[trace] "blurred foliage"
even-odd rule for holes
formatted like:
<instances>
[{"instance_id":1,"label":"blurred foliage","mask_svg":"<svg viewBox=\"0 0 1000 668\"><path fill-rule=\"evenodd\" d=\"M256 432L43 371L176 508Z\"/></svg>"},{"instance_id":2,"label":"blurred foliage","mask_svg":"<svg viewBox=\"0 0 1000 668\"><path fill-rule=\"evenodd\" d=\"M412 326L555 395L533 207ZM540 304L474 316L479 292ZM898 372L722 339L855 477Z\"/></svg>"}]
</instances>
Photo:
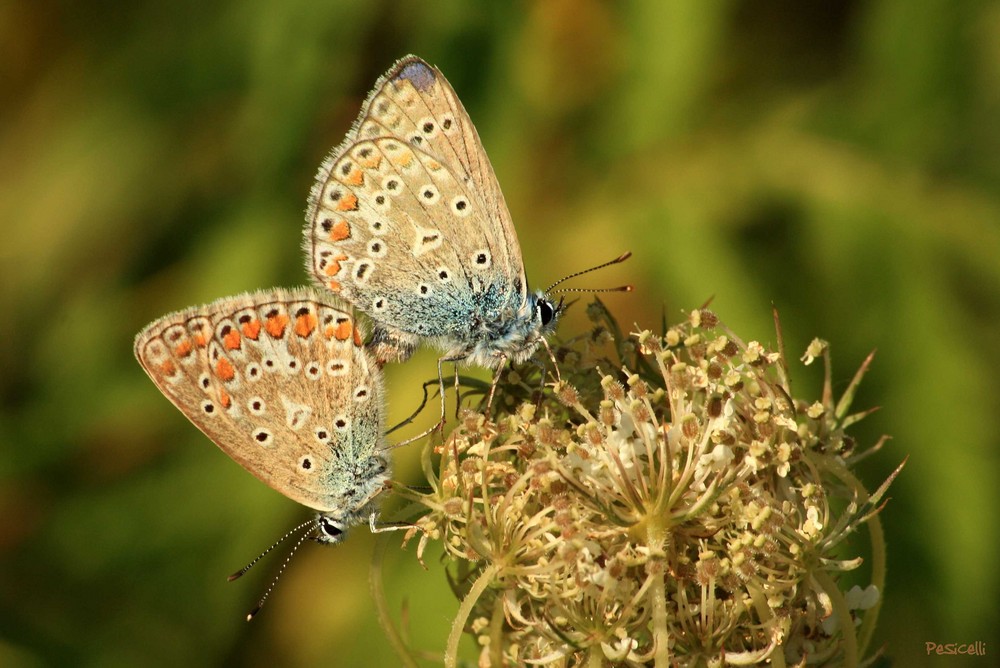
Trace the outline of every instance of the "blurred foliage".
<instances>
[{"instance_id":1,"label":"blurred foliage","mask_svg":"<svg viewBox=\"0 0 1000 668\"><path fill-rule=\"evenodd\" d=\"M889 580L878 639L898 666L927 665L923 643L985 641L992 654L999 645L996 507L1000 506L1000 382L997 346L1000 299L1000 5L980 0L799 3L793 0L438 2L21 2L0 3L0 172L0 308L4 315L0 349L0 665L397 665L377 625L367 581L374 538L361 530L337 550L304 549L254 624L242 621L280 560L277 556L234 585L223 580L306 512L259 484L220 453L159 395L131 356L132 336L162 313L248 289L305 283L299 244L305 198L323 155L341 140L377 75L411 51L439 66L465 101L494 163L518 229L529 277L541 285L631 248L635 258L577 283L597 287L633 281L638 291L605 300L621 322L653 328L714 296L713 309L736 330L773 342L770 304L780 309L790 354L820 335L834 345L843 385L871 348L879 352L855 405L883 407L860 428L859 441L894 435L884 454L867 461L866 480L875 485L909 454L883 519L889 542ZM410 552L390 551L383 569L392 603L415 647L440 652L453 611L440 570L422 571ZM419 384L434 375L434 354L426 352L387 373L391 422L405 417L420 401ZM396 451L398 478L418 485L417 447ZM566 337L586 326L579 312L560 324ZM818 390L819 376L794 379Z\"/></svg>"}]
</instances>

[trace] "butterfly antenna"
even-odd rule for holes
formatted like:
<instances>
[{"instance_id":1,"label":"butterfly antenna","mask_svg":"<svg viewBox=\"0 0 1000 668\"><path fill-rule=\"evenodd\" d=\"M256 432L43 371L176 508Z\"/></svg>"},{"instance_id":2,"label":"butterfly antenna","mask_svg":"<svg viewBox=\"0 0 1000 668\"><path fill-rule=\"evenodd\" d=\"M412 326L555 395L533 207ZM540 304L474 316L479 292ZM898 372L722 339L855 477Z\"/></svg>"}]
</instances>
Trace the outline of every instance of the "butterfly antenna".
<instances>
[{"instance_id":1,"label":"butterfly antenna","mask_svg":"<svg viewBox=\"0 0 1000 668\"><path fill-rule=\"evenodd\" d=\"M263 558L290 537L305 528L315 524L316 520L312 519L293 528L275 542L261 553L244 567L226 578L230 582L236 580L247 572Z\"/></svg>"},{"instance_id":2,"label":"butterfly antenna","mask_svg":"<svg viewBox=\"0 0 1000 668\"><path fill-rule=\"evenodd\" d=\"M594 271L616 264L623 262L632 256L630 251L612 260L596 266L577 272L560 279L548 287L544 292L548 293L556 286L566 281L584 274ZM623 286L620 288L601 290L602 291L631 291L633 286ZM594 291L586 291L589 292L596 292Z\"/></svg>"},{"instance_id":3,"label":"butterfly antenna","mask_svg":"<svg viewBox=\"0 0 1000 668\"><path fill-rule=\"evenodd\" d=\"M231 582L241 577L264 557L289 538L304 529L314 529L318 524L316 518L295 526L241 569L229 576L227 580ZM278 579L299 547L312 532L308 531L301 536L284 562L268 588L255 607L247 616L247 621L251 621L254 616L259 612L267 598L276 585Z\"/></svg>"},{"instance_id":4,"label":"butterfly antenna","mask_svg":"<svg viewBox=\"0 0 1000 668\"><path fill-rule=\"evenodd\" d=\"M313 530L318 529L319 523L315 520L297 526L278 542L279 543L293 533L305 526L312 525L311 530L303 533L298 539L276 573L271 582L258 601L256 605L246 616L246 621L249 622L259 613L271 593L275 588L279 579L303 543L313 535ZM230 581L242 574L245 570L230 577ZM273 546L263 553L265 554L275 546ZM247 568L253 565L253 561Z\"/></svg>"},{"instance_id":5,"label":"butterfly antenna","mask_svg":"<svg viewBox=\"0 0 1000 668\"><path fill-rule=\"evenodd\" d=\"M583 288L564 288L553 291L548 291L548 294L552 294L576 292L596 293L613 292L630 292L634 290L634 286L630 284L621 286L613 288L587 289Z\"/></svg>"}]
</instances>

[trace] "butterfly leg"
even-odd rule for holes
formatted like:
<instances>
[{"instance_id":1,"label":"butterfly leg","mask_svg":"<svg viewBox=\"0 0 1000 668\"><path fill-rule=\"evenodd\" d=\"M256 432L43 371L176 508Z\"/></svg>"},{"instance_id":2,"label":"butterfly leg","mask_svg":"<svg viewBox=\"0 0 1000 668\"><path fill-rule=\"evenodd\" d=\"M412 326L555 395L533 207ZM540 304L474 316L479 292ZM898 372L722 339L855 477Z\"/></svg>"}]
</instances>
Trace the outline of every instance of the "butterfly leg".
<instances>
[{"instance_id":1,"label":"butterfly leg","mask_svg":"<svg viewBox=\"0 0 1000 668\"><path fill-rule=\"evenodd\" d=\"M454 364L454 385L456 401L455 418L458 420L461 406L460 381L459 373L457 364Z\"/></svg>"},{"instance_id":2,"label":"butterfly leg","mask_svg":"<svg viewBox=\"0 0 1000 668\"><path fill-rule=\"evenodd\" d=\"M391 532L391 531L406 530L417 526L407 522L377 522L377 517L378 513L372 512L369 517L369 526L371 533L375 534Z\"/></svg>"},{"instance_id":3,"label":"butterfly leg","mask_svg":"<svg viewBox=\"0 0 1000 668\"><path fill-rule=\"evenodd\" d=\"M553 352L546 339L542 336L541 342L545 348L553 364L553 367L556 378L557 381L561 381L561 376L558 364ZM543 375L544 378L544 372Z\"/></svg>"},{"instance_id":4,"label":"butterfly leg","mask_svg":"<svg viewBox=\"0 0 1000 668\"><path fill-rule=\"evenodd\" d=\"M428 403L429 398L428 387L436 383L431 379L422 384L423 397L421 403L411 415L385 432L386 436L406 425L412 423L417 416L421 413ZM409 443L430 433L437 426L411 439L404 442Z\"/></svg>"},{"instance_id":5,"label":"butterfly leg","mask_svg":"<svg viewBox=\"0 0 1000 668\"><path fill-rule=\"evenodd\" d=\"M456 363L455 373L456 385L456 403L458 400L458 374L457 363L465 359L465 356L444 356L438 359L438 373L439 389L441 400L441 410L439 423L434 427L443 429L446 419L445 386L443 375L443 363L448 362Z\"/></svg>"},{"instance_id":6,"label":"butterfly leg","mask_svg":"<svg viewBox=\"0 0 1000 668\"><path fill-rule=\"evenodd\" d=\"M501 354L500 357L500 362L495 371L488 396L486 407L487 412L490 409L496 388L500 380L503 369L508 361L508 356Z\"/></svg>"},{"instance_id":7,"label":"butterfly leg","mask_svg":"<svg viewBox=\"0 0 1000 668\"><path fill-rule=\"evenodd\" d=\"M398 442L387 448L388 449L394 449L406 446L414 442L422 439L432 433L440 427L440 423L436 423L427 429L409 438ZM413 419L414 416L394 427L386 433L388 433L406 424ZM427 400L426 393L426 382L425 385L425 399L421 406L422 409ZM433 384L434 380L429 382Z\"/></svg>"}]
</instances>

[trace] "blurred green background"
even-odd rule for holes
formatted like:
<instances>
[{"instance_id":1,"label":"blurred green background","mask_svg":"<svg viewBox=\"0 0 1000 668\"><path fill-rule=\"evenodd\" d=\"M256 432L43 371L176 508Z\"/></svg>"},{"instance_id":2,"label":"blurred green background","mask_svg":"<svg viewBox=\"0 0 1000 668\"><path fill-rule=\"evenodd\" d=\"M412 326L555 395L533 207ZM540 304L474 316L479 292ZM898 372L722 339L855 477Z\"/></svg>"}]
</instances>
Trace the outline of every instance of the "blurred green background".
<instances>
[{"instance_id":1,"label":"blurred green background","mask_svg":"<svg viewBox=\"0 0 1000 668\"><path fill-rule=\"evenodd\" d=\"M576 283L596 287L634 281L637 291L605 299L624 326L658 327L664 308L672 321L714 295L713 309L744 338L774 342L771 303L780 309L790 353L796 358L814 335L831 341L839 390L872 348L879 353L854 405L883 407L854 432L865 445L887 432L895 438L861 470L872 489L908 454L910 458L882 517L889 540L889 578L878 638L898 666L954 664L924 654L924 642L987 642L988 656L962 665L994 664L1000 651L997 520L1000 460L1000 5L977 0L763 1L331 2L0 2L0 313L0 444L0 665L399 665L380 632L367 587L374 538L362 529L337 550L306 545L253 625L242 622L282 558L274 555L236 584L224 579L308 512L257 482L225 457L160 395L132 357L132 336L165 312L247 290L306 282L299 246L304 205L317 165L346 132L376 77L411 51L439 66L464 100L492 159L517 227L529 277L538 286L631 248L634 259ZM415 647L441 650L456 605L431 554L425 572L394 537L384 568L393 611L404 616ZM387 369L391 422L403 418L419 403L419 383L434 376L434 354L425 352L406 365ZM818 397L821 369L795 367L798 395ZM419 483L415 447L396 451L398 479ZM565 336L586 326L578 308L560 326Z\"/></svg>"}]
</instances>

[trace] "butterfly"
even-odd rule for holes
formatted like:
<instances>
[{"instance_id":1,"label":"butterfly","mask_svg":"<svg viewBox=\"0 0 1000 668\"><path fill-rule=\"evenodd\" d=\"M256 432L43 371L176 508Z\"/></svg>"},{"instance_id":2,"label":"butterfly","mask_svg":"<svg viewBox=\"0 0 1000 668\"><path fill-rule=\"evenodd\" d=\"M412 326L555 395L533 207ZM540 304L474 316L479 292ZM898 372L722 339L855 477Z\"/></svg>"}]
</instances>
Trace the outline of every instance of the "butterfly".
<instances>
[{"instance_id":1,"label":"butterfly","mask_svg":"<svg viewBox=\"0 0 1000 668\"><path fill-rule=\"evenodd\" d=\"M457 95L440 71L412 54L397 62L375 85L346 139L323 161L309 197L304 238L308 272L317 284L343 297L374 320L374 331L368 345L378 363L407 360L422 340L444 351L441 361L461 362L497 370L508 361L526 361L554 330L564 307L545 291L529 291L517 236L499 184L474 126Z\"/></svg>"},{"instance_id":2,"label":"butterfly","mask_svg":"<svg viewBox=\"0 0 1000 668\"><path fill-rule=\"evenodd\" d=\"M137 360L162 393L227 455L271 488L318 513L310 537L323 544L342 542L349 527L369 519L373 527L379 499L391 473L385 454L381 371L362 345L363 338L350 309L332 296L321 298L311 289L273 290L223 298L207 305L183 310L155 320L136 336L134 349Z\"/></svg>"}]
</instances>

